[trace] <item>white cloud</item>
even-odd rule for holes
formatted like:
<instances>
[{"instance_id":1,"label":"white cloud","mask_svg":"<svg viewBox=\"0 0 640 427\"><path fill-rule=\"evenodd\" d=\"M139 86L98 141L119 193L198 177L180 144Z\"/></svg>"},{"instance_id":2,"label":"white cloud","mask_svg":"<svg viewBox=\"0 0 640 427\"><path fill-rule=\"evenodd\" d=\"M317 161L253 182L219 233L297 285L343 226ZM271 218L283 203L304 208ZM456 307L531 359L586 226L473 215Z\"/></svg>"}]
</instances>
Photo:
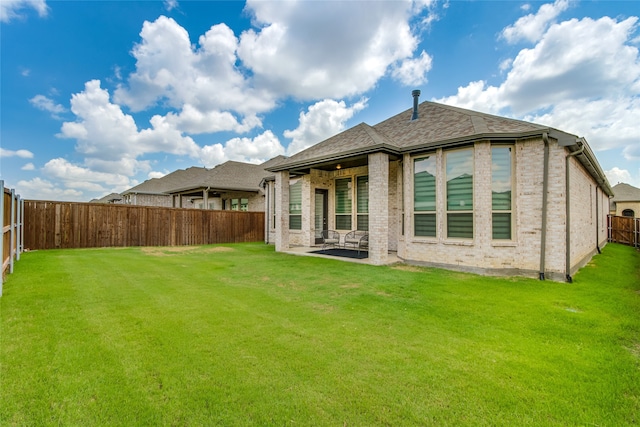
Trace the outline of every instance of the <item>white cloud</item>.
<instances>
[{"instance_id":1,"label":"white cloud","mask_svg":"<svg viewBox=\"0 0 640 427\"><path fill-rule=\"evenodd\" d=\"M504 81L498 86L487 85L484 81L473 82L465 87L460 87L457 94L440 100L445 103L492 113L509 115L548 125L585 137L596 151L625 146L626 157L632 160L638 153L633 148L640 139L640 129L637 125L640 114L640 58L637 47L630 42L637 27L638 17L617 21L606 16L597 20L585 18L581 20L574 19L550 26L537 45L531 49L523 49L517 55Z\"/></svg>"},{"instance_id":2,"label":"white cloud","mask_svg":"<svg viewBox=\"0 0 640 427\"><path fill-rule=\"evenodd\" d=\"M28 171L36 170L35 169L35 165L33 163L29 162L21 167L21 170Z\"/></svg>"},{"instance_id":3,"label":"white cloud","mask_svg":"<svg viewBox=\"0 0 640 427\"><path fill-rule=\"evenodd\" d=\"M98 172L94 170L73 164L62 158L56 158L47 162L42 169L43 174L48 177L63 182L67 188L85 189L92 191L106 191L102 184L114 187L128 187L130 183L129 178L123 174Z\"/></svg>"},{"instance_id":4,"label":"white cloud","mask_svg":"<svg viewBox=\"0 0 640 427\"><path fill-rule=\"evenodd\" d=\"M63 189L56 185L50 181L39 178L35 178L31 180L20 180L16 185L16 192L21 195L22 198L28 200L55 200L78 201L83 201L83 192L75 189Z\"/></svg>"},{"instance_id":5,"label":"white cloud","mask_svg":"<svg viewBox=\"0 0 640 427\"><path fill-rule=\"evenodd\" d=\"M170 11L178 7L178 1L176 0L164 0L164 6L167 11Z\"/></svg>"},{"instance_id":6,"label":"white cloud","mask_svg":"<svg viewBox=\"0 0 640 427\"><path fill-rule=\"evenodd\" d=\"M45 17L48 13L49 8L44 0L0 0L0 22L9 23L12 19L23 18L20 12L26 9L34 9L40 17Z\"/></svg>"},{"instance_id":7,"label":"white cloud","mask_svg":"<svg viewBox=\"0 0 640 427\"><path fill-rule=\"evenodd\" d=\"M43 95L38 94L28 101L35 107L43 111L49 112L54 119L60 119L59 115L67 110L61 105L56 103L51 99Z\"/></svg>"},{"instance_id":8,"label":"white cloud","mask_svg":"<svg viewBox=\"0 0 640 427\"><path fill-rule=\"evenodd\" d=\"M218 144L208 145L202 148L200 157L202 162L205 167L212 167L228 160L232 160L257 164L262 163L276 156L284 154L284 148L276 136L269 130L253 138L234 138L227 141L224 145Z\"/></svg>"},{"instance_id":9,"label":"white cloud","mask_svg":"<svg viewBox=\"0 0 640 427\"><path fill-rule=\"evenodd\" d=\"M127 175L132 175L139 170L150 169L144 163L135 160L146 153L163 152L179 155L188 155L197 159L200 149L190 137L185 136L163 117L155 115L150 121L152 127L139 131L132 116L123 113L120 106L110 102L107 90L101 88L98 79L85 83L85 90L72 96L71 109L78 119L74 122L63 123L59 137L77 139L76 150L87 158L86 162L104 172L120 170Z\"/></svg>"},{"instance_id":10,"label":"white cloud","mask_svg":"<svg viewBox=\"0 0 640 427\"><path fill-rule=\"evenodd\" d=\"M393 69L392 73L392 77L399 81L406 86L419 85L426 83L427 79L426 74L432 67L432 58L423 50L418 58L412 59L406 59L398 66Z\"/></svg>"},{"instance_id":11,"label":"white cloud","mask_svg":"<svg viewBox=\"0 0 640 427\"><path fill-rule=\"evenodd\" d=\"M150 179L157 178L161 178L168 174L167 173L158 171L153 171L148 173L147 177Z\"/></svg>"},{"instance_id":12,"label":"white cloud","mask_svg":"<svg viewBox=\"0 0 640 427\"><path fill-rule=\"evenodd\" d=\"M618 183L629 183L631 180L631 175L628 170L620 169L618 167L614 167L610 170L604 171L607 178L611 185L615 185Z\"/></svg>"},{"instance_id":13,"label":"white cloud","mask_svg":"<svg viewBox=\"0 0 640 427\"><path fill-rule=\"evenodd\" d=\"M618 168L619 167L614 167L611 169L604 172L610 184L613 186L619 183L625 183L629 184L633 186L640 187L640 171L639 171L637 180L633 178L631 173L627 170Z\"/></svg>"},{"instance_id":14,"label":"white cloud","mask_svg":"<svg viewBox=\"0 0 640 427\"><path fill-rule=\"evenodd\" d=\"M501 36L509 43L514 44L521 41L537 42L559 15L569 7L569 0L557 0L552 4L543 4L536 14L530 14L520 18L514 25L506 27L503 31ZM527 7L522 9L528 11L530 7Z\"/></svg>"},{"instance_id":15,"label":"white cloud","mask_svg":"<svg viewBox=\"0 0 640 427\"><path fill-rule=\"evenodd\" d=\"M254 15L254 24L259 30L249 30L241 34L237 52L244 65L252 70L255 80L272 89L281 96L292 95L299 99L341 98L362 93L372 88L380 78L384 76L392 64L412 57L418 43L417 37L413 34L409 24L414 5L409 2L265 2L249 0L245 9Z\"/></svg>"},{"instance_id":16,"label":"white cloud","mask_svg":"<svg viewBox=\"0 0 640 427\"><path fill-rule=\"evenodd\" d=\"M244 117L244 119L241 123L231 112L215 110L207 111L201 111L186 103L179 114L169 113L165 116L166 121L182 131L192 134L212 133L224 131L232 131L238 133L244 133L262 125L261 120L254 115Z\"/></svg>"},{"instance_id":17,"label":"white cloud","mask_svg":"<svg viewBox=\"0 0 640 427\"><path fill-rule=\"evenodd\" d=\"M0 157L2 158L15 157L25 158L25 159L34 157L33 153L29 151L24 149L15 150L10 150L2 148L0 148Z\"/></svg>"},{"instance_id":18,"label":"white cloud","mask_svg":"<svg viewBox=\"0 0 640 427\"><path fill-rule=\"evenodd\" d=\"M533 114L525 116L525 120L548 125L577 135L586 137L590 145L595 151L617 148L624 148L625 156L629 160L633 159L634 149L640 140L640 130L637 125L640 114L640 97L636 96L582 101L569 100L555 104L549 112L540 114Z\"/></svg>"},{"instance_id":19,"label":"white cloud","mask_svg":"<svg viewBox=\"0 0 640 427\"><path fill-rule=\"evenodd\" d=\"M304 149L344 130L346 123L353 115L367 106L368 99L364 98L347 108L345 101L336 102L335 100L327 99L320 101L309 107L307 113L301 112L299 118L299 125L295 130L284 130L284 137L292 139L287 150L287 154L292 155Z\"/></svg>"},{"instance_id":20,"label":"white cloud","mask_svg":"<svg viewBox=\"0 0 640 427\"><path fill-rule=\"evenodd\" d=\"M140 34L142 41L132 50L136 61L136 71L128 77L127 85L120 85L114 95L115 101L128 106L136 112L163 102L174 109L181 110L178 114L172 112L166 117L167 121L175 125L179 130L192 133L206 133L232 130L240 133L262 125L256 114L270 110L276 105L273 95L265 90L256 90L236 66L236 51L238 42L232 30L224 24L213 25L198 41L199 48L192 44L187 31L172 19L162 16L153 22L145 22Z\"/></svg>"}]
</instances>

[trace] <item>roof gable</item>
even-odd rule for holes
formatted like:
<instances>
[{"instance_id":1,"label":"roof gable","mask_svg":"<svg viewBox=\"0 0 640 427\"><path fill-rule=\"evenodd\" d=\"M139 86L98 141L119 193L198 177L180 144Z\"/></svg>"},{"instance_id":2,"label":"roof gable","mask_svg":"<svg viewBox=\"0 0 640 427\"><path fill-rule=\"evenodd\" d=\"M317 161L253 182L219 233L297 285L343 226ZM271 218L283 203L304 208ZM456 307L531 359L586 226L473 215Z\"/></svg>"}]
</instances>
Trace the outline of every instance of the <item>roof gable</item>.
<instances>
[{"instance_id":1,"label":"roof gable","mask_svg":"<svg viewBox=\"0 0 640 427\"><path fill-rule=\"evenodd\" d=\"M612 201L616 202L627 201L640 201L640 188L637 188L626 183L619 183L612 188L614 195Z\"/></svg>"},{"instance_id":2,"label":"roof gable","mask_svg":"<svg viewBox=\"0 0 640 427\"><path fill-rule=\"evenodd\" d=\"M388 138L377 131L366 123L361 123L310 147L288 158L277 165L272 169L276 169L283 165L296 165L303 164L310 161L312 162L326 160L350 155L359 152L363 153L384 148L393 149L394 146Z\"/></svg>"},{"instance_id":3,"label":"roof gable","mask_svg":"<svg viewBox=\"0 0 640 427\"><path fill-rule=\"evenodd\" d=\"M426 101L418 106L419 117L415 120L411 120L413 109L409 109L377 124L374 128L388 137L399 148L405 150L432 145L441 145L449 142L470 139L476 139L483 136L517 136L521 134L534 133L549 129L548 127L518 120L511 119L432 102Z\"/></svg>"},{"instance_id":4,"label":"roof gable","mask_svg":"<svg viewBox=\"0 0 640 427\"><path fill-rule=\"evenodd\" d=\"M433 102L425 101L418 105L419 114L417 120L411 120L413 109L408 109L373 126L361 123L308 148L271 167L271 170L284 170L288 168L356 155L361 155L377 150L385 150L397 153L476 140L480 138L515 138L538 134L549 130L549 127L523 121L501 117Z\"/></svg>"},{"instance_id":5,"label":"roof gable","mask_svg":"<svg viewBox=\"0 0 640 427\"><path fill-rule=\"evenodd\" d=\"M131 193L146 194L164 194L172 189L187 185L191 182L200 180L207 173L208 169L200 167L189 167L191 168L177 170L160 178L152 178L122 193L123 195Z\"/></svg>"}]
</instances>

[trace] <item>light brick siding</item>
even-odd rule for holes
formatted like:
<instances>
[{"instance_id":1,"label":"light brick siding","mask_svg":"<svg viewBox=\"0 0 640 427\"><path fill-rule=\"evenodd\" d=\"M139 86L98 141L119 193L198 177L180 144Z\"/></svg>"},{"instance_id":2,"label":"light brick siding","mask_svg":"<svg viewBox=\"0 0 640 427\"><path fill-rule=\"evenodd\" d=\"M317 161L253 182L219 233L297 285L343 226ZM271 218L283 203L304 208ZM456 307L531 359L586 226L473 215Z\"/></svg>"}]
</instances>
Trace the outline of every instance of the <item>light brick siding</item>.
<instances>
[{"instance_id":1,"label":"light brick siding","mask_svg":"<svg viewBox=\"0 0 640 427\"><path fill-rule=\"evenodd\" d=\"M495 274L521 274L537 277L540 267L544 149L544 144L540 138L516 142L513 178L512 219L514 223L512 241L492 240L491 191L491 144L486 141L474 144L474 238L468 240L446 239L446 191L444 153L441 149L436 151L438 173L436 178L437 238L414 237L412 206L413 197L412 156L404 155L403 169L405 188L405 237L399 240L398 255L407 261L422 264L459 268L467 270ZM571 195L572 205L571 244L571 263L574 267L592 255L596 247L596 224L599 224L599 238L601 247L606 243L606 217L608 202L602 191L598 189L599 205L598 218L595 212L595 183L576 160L572 159ZM548 202L545 266L546 277L562 281L565 276L565 239L566 235L565 180L565 158L567 151L550 139L549 152Z\"/></svg>"},{"instance_id":2,"label":"light brick siding","mask_svg":"<svg viewBox=\"0 0 640 427\"><path fill-rule=\"evenodd\" d=\"M640 202L636 202L618 201L615 205L615 210L611 213L618 216L623 216L622 212L627 209L633 210L635 217L640 217Z\"/></svg>"},{"instance_id":3,"label":"light brick siding","mask_svg":"<svg viewBox=\"0 0 640 427\"><path fill-rule=\"evenodd\" d=\"M446 237L446 189L445 156L447 150L439 149L421 154L434 155L436 160L436 237L414 237L413 214L413 155L405 154L401 161L389 161L388 155L381 153L370 154L368 166L331 171L311 170L310 174L302 176L302 230L288 230L288 194L289 179L286 171L276 176L276 217L280 219L275 228L271 227L269 239L285 249L292 245L311 246L315 244L315 189L329 190L328 229L335 229L335 180L339 178L351 178L355 187L357 176L369 175L369 262L376 265L386 262L388 251L397 251L398 257L408 262L492 274L516 274L538 277L541 264L542 217L544 158L545 147L542 138L533 138L508 144L513 147L512 182L512 240L494 240L492 236L492 143L479 141L471 147L473 151L473 239L455 239ZM571 273L584 264L607 241L607 218L610 201L577 159L570 157L571 247ZM545 278L564 280L566 272L566 158L568 151L550 138L547 204L547 224L544 263ZM354 197L352 230L356 228ZM338 230L343 238L348 230ZM282 187L286 174L286 185Z\"/></svg>"},{"instance_id":4,"label":"light brick siding","mask_svg":"<svg viewBox=\"0 0 640 427\"><path fill-rule=\"evenodd\" d=\"M401 178L399 175L399 162L395 161L389 162L389 180L388 189L389 193L388 202L388 251L397 251L398 247L399 227L400 223L399 223L401 212L401 200L399 197L401 194L398 187L398 183Z\"/></svg>"},{"instance_id":5,"label":"light brick siding","mask_svg":"<svg viewBox=\"0 0 640 427\"><path fill-rule=\"evenodd\" d=\"M603 247L607 240L607 228L606 215L608 211L608 200L604 200L603 196L606 197L593 180L586 172L580 163L574 157L570 159L570 203L571 219L570 223L571 249L571 274L580 267L586 263L597 250L597 245Z\"/></svg>"},{"instance_id":6,"label":"light brick siding","mask_svg":"<svg viewBox=\"0 0 640 427\"><path fill-rule=\"evenodd\" d=\"M213 198L209 197L209 203L213 200L222 200L229 207L232 199L239 199L243 198L248 199L248 211L255 212L265 212L265 198L263 193L247 192L226 192L222 194L222 199ZM220 208L216 207L213 209L222 209L222 202L220 202ZM225 209L229 209L227 206Z\"/></svg>"},{"instance_id":7,"label":"light brick siding","mask_svg":"<svg viewBox=\"0 0 640 427\"><path fill-rule=\"evenodd\" d=\"M276 172L275 189L275 201L276 217L277 223L275 227L275 243L276 251L284 251L290 248L289 235L289 171Z\"/></svg>"},{"instance_id":8,"label":"light brick siding","mask_svg":"<svg viewBox=\"0 0 640 427\"><path fill-rule=\"evenodd\" d=\"M124 196L123 204L143 206L173 207L172 202L172 196L168 195L140 194L128 194Z\"/></svg>"},{"instance_id":9,"label":"light brick siding","mask_svg":"<svg viewBox=\"0 0 640 427\"><path fill-rule=\"evenodd\" d=\"M371 263L375 265L380 265L386 263L388 257L389 225L389 190L390 186L389 179L390 176L388 155L384 153L369 154L369 258Z\"/></svg>"}]
</instances>

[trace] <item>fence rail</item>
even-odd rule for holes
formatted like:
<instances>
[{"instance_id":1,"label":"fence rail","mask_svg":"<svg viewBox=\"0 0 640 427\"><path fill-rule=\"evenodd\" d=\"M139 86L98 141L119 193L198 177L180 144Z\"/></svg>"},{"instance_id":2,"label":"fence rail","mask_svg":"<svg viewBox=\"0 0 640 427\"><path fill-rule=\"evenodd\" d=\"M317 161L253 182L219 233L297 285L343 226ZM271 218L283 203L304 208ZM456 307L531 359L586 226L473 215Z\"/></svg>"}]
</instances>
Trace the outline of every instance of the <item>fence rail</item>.
<instances>
[{"instance_id":1,"label":"fence rail","mask_svg":"<svg viewBox=\"0 0 640 427\"><path fill-rule=\"evenodd\" d=\"M619 243L636 247L640 247L640 218L618 216L608 215L608 241L611 242Z\"/></svg>"},{"instance_id":2,"label":"fence rail","mask_svg":"<svg viewBox=\"0 0 640 427\"><path fill-rule=\"evenodd\" d=\"M23 226L24 201L17 195L13 189L4 188L4 181L0 180L0 192L3 196L0 200L0 210L2 213L2 239L0 242L0 251L2 254L2 269L0 283L0 296L2 296L2 290L6 271L13 274L14 261L19 260L23 247Z\"/></svg>"},{"instance_id":3,"label":"fence rail","mask_svg":"<svg viewBox=\"0 0 640 427\"><path fill-rule=\"evenodd\" d=\"M36 201L27 200L25 204L24 235L24 247L29 250L104 247L147 246L173 246L263 241L264 237L264 212L247 212L204 210L106 204L64 202Z\"/></svg>"}]
</instances>

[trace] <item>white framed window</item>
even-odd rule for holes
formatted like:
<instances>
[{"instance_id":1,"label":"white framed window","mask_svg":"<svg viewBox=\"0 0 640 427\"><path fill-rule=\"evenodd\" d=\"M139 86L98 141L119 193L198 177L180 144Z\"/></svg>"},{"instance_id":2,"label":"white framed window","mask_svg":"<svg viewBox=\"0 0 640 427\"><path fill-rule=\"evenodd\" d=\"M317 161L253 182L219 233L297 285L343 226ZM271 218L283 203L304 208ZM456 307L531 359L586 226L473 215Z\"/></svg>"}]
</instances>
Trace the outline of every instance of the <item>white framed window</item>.
<instances>
[{"instance_id":1,"label":"white framed window","mask_svg":"<svg viewBox=\"0 0 640 427\"><path fill-rule=\"evenodd\" d=\"M335 218L336 230L353 230L355 218L355 229L362 231L368 231L369 225L369 179L367 175L353 177L341 178L335 180Z\"/></svg>"},{"instance_id":2,"label":"white framed window","mask_svg":"<svg viewBox=\"0 0 640 427\"><path fill-rule=\"evenodd\" d=\"M414 236L425 237L436 237L436 189L437 163L435 154L413 159L413 183L414 195L413 200L414 222Z\"/></svg>"},{"instance_id":3,"label":"white framed window","mask_svg":"<svg viewBox=\"0 0 640 427\"><path fill-rule=\"evenodd\" d=\"M445 152L446 184L446 208L447 238L473 239L474 233L473 186L473 180L474 170L473 166L474 154L473 148Z\"/></svg>"},{"instance_id":4,"label":"white framed window","mask_svg":"<svg viewBox=\"0 0 640 427\"><path fill-rule=\"evenodd\" d=\"M289 230L302 230L302 181L300 180L290 182L289 193Z\"/></svg>"},{"instance_id":5,"label":"white framed window","mask_svg":"<svg viewBox=\"0 0 640 427\"><path fill-rule=\"evenodd\" d=\"M492 195L492 239L497 240L511 240L513 233L513 217L512 213L513 203L513 146L500 146L499 145L491 147L491 177L492 181L491 185Z\"/></svg>"},{"instance_id":6,"label":"white framed window","mask_svg":"<svg viewBox=\"0 0 640 427\"><path fill-rule=\"evenodd\" d=\"M369 181L368 176L356 176L356 229L360 231L368 231L369 227L369 217L368 213L369 207Z\"/></svg>"},{"instance_id":7,"label":"white framed window","mask_svg":"<svg viewBox=\"0 0 640 427\"><path fill-rule=\"evenodd\" d=\"M352 177L344 178L336 179L335 184L335 222L337 230L352 230Z\"/></svg>"}]
</instances>

